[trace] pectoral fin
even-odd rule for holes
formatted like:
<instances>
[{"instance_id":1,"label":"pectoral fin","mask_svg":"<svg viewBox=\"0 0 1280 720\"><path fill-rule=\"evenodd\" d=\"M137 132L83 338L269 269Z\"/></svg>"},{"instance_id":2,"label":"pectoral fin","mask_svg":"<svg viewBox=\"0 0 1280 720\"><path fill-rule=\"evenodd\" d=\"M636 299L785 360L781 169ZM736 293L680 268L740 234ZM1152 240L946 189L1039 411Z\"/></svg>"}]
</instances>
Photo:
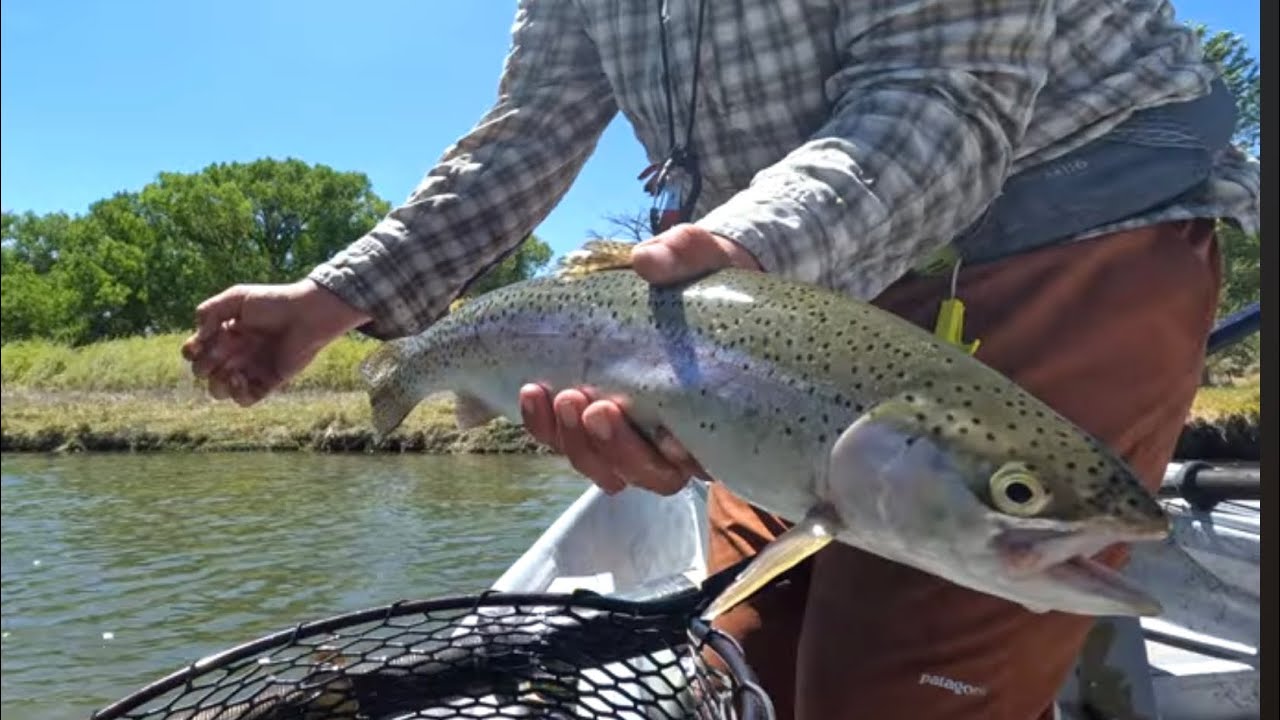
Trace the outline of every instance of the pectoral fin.
<instances>
[{"instance_id":1,"label":"pectoral fin","mask_svg":"<svg viewBox=\"0 0 1280 720\"><path fill-rule=\"evenodd\" d=\"M813 508L801 521L767 545L743 571L703 612L702 619L708 623L749 597L777 577L829 544L840 527L840 522L826 505Z\"/></svg>"}]
</instances>

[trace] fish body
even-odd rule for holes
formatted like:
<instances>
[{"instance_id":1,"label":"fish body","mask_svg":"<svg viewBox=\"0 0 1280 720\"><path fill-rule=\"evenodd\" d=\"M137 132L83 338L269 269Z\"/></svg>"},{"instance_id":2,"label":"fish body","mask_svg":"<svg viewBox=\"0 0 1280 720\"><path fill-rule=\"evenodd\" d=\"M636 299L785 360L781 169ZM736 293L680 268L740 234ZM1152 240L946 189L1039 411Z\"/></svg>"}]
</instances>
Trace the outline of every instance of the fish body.
<instances>
[{"instance_id":1,"label":"fish body","mask_svg":"<svg viewBox=\"0 0 1280 720\"><path fill-rule=\"evenodd\" d=\"M1117 455L1008 379L949 343L886 311L821 288L761 273L728 269L679 285L656 288L626 268L553 275L506 286L463 304L421 334L384 343L363 365L377 431L387 434L429 393L450 390L457 396L459 425L466 428L500 415L519 423L518 391L525 383L538 383L553 391L576 387L618 403L639 431L653 439L661 429L677 438L715 479L750 503L798 524L797 530L775 541L791 559L768 558L769 578L833 539L1030 608L1094 615L1158 613L1158 603L1088 557L1109 544L1164 538L1169 524L1160 507Z\"/></svg>"}]
</instances>

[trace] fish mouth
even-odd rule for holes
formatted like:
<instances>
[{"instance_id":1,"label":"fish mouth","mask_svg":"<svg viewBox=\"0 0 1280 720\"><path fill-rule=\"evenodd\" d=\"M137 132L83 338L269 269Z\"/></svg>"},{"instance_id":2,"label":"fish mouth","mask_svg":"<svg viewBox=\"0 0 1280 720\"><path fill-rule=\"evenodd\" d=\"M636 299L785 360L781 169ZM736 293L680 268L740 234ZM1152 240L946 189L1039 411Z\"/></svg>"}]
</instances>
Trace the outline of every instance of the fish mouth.
<instances>
[{"instance_id":1,"label":"fish mouth","mask_svg":"<svg viewBox=\"0 0 1280 720\"><path fill-rule=\"evenodd\" d=\"M1094 558L1101 551L1116 544L1159 541L1167 537L1167 527L1136 528L1096 523L1071 523L1052 521L1041 521L1032 526L1006 527L994 537L993 546L1009 578L1015 581L1039 576L1127 610L1135 615L1152 616L1161 614L1162 608L1158 601L1122 574Z\"/></svg>"}]
</instances>

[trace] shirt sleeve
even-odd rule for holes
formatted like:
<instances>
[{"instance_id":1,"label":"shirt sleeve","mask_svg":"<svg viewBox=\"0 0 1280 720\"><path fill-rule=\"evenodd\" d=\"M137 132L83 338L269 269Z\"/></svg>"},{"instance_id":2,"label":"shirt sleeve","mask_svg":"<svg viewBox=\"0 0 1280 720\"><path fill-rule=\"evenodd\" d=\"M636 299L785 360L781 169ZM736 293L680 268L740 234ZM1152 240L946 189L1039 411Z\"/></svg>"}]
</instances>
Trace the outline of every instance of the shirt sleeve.
<instances>
[{"instance_id":1,"label":"shirt sleeve","mask_svg":"<svg viewBox=\"0 0 1280 720\"><path fill-rule=\"evenodd\" d=\"M755 176L749 186L696 222L700 227L737 241L755 254L766 270L810 282L830 285L869 300L982 215L1003 184L1032 111L1034 100L1046 81L1054 18L1049 0L864 0L846 2L834 33L843 54L842 67L829 78L827 90L834 103L830 119L801 146Z\"/></svg>"},{"instance_id":2,"label":"shirt sleeve","mask_svg":"<svg viewBox=\"0 0 1280 720\"><path fill-rule=\"evenodd\" d=\"M519 0L511 48L504 65L497 102L470 132L448 149L403 205L394 209L368 233L309 274L310 278L374 319L359 330L381 339L413 334L432 324L466 285L519 246L568 190L617 109L601 60L573 1L569 0ZM429 92L429 88L414 86L405 92ZM394 112L394 103L383 106Z\"/></svg>"}]
</instances>

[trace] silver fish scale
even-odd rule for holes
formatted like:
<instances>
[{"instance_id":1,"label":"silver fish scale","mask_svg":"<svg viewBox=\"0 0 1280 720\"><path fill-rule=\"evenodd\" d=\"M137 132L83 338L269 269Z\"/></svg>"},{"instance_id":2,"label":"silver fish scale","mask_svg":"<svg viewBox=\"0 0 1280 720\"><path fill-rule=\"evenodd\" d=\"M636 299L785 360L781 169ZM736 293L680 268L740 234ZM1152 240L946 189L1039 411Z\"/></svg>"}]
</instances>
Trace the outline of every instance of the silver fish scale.
<instances>
[{"instance_id":1,"label":"silver fish scale","mask_svg":"<svg viewBox=\"0 0 1280 720\"><path fill-rule=\"evenodd\" d=\"M1000 374L904 319L829 291L754 272L727 270L677 287L655 288L630 271L602 271L574 277L546 277L508 286L468 302L421 335L403 341L420 384L461 386L516 421L519 386L538 381L553 389L587 385L599 395L618 399L643 431L665 425L714 475L718 467L793 481L814 476L828 446L862 413L888 400L901 400L895 419L916 434L942 437L952 446L996 463L1015 457L1042 473L1053 500L1044 514L1067 520L1100 514L1139 519L1159 516L1160 509L1106 448Z\"/></svg>"}]
</instances>

